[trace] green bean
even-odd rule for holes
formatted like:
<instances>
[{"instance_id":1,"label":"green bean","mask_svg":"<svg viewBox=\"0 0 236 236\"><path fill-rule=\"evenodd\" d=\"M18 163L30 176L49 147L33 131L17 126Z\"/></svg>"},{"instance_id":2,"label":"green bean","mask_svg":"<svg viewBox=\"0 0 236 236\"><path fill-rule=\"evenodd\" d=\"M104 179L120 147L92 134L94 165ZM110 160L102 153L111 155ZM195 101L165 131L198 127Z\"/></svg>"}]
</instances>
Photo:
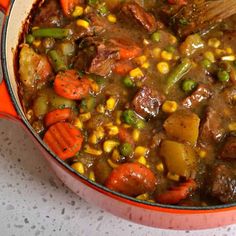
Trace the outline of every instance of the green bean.
<instances>
[{"instance_id":1,"label":"green bean","mask_svg":"<svg viewBox=\"0 0 236 236\"><path fill-rule=\"evenodd\" d=\"M53 65L54 68L56 72L63 70L69 69L67 67L67 66L64 61L62 56L60 55L59 54L56 50L50 50L52 51L48 51L50 52L48 53L51 59L52 59Z\"/></svg>"},{"instance_id":2,"label":"green bean","mask_svg":"<svg viewBox=\"0 0 236 236\"><path fill-rule=\"evenodd\" d=\"M191 63L190 59L186 58L184 58L179 65L176 66L166 79L166 82L165 93L168 94L170 89L187 73L190 69L191 67Z\"/></svg>"},{"instance_id":3,"label":"green bean","mask_svg":"<svg viewBox=\"0 0 236 236\"><path fill-rule=\"evenodd\" d=\"M57 39L62 39L68 36L69 34L69 29L55 28L38 28L40 29L36 29L32 31L32 35L35 37L51 37Z\"/></svg>"}]
</instances>

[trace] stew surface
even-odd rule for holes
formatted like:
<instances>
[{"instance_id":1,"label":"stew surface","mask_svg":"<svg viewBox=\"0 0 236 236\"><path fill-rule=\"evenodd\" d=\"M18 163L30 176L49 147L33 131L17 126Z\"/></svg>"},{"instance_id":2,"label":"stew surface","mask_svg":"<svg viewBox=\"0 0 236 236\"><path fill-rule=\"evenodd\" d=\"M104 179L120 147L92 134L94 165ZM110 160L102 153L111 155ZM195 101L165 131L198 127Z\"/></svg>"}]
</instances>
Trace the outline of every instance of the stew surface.
<instances>
[{"instance_id":1,"label":"stew surface","mask_svg":"<svg viewBox=\"0 0 236 236\"><path fill-rule=\"evenodd\" d=\"M215 26L202 32L183 35L179 32L189 23L187 18L178 19L177 25L173 21L175 14L187 4L187 0L150 1L94 0L45 0L29 19L29 24L19 47L19 68L18 72L20 93L27 118L35 130L54 153L81 174L92 180L113 190L141 200L160 203L187 206L204 206L236 202L236 60L235 56L236 46L236 18L232 17Z\"/></svg>"}]
</instances>

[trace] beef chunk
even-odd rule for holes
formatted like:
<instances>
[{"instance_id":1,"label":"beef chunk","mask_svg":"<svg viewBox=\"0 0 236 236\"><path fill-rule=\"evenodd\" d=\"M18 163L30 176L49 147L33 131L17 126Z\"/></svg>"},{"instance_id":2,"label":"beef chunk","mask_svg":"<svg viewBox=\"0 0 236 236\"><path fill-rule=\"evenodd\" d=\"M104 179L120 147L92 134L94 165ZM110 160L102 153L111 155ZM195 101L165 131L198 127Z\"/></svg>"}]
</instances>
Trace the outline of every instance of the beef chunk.
<instances>
[{"instance_id":1,"label":"beef chunk","mask_svg":"<svg viewBox=\"0 0 236 236\"><path fill-rule=\"evenodd\" d=\"M38 9L38 13L34 19L32 24L40 27L59 27L62 25L63 19L63 15L60 8L59 1L53 0L52 1L48 1L44 4Z\"/></svg>"},{"instance_id":2,"label":"beef chunk","mask_svg":"<svg viewBox=\"0 0 236 236\"><path fill-rule=\"evenodd\" d=\"M76 56L74 63L74 66L76 69L84 71L88 73L92 73L101 76L105 76L109 75L115 62L115 61L119 59L119 53L117 47L112 44L108 41L105 42L105 41L100 38L93 37L89 37L82 40L82 41L79 46L79 47L83 48L78 52L77 58Z\"/></svg>"},{"instance_id":3,"label":"beef chunk","mask_svg":"<svg viewBox=\"0 0 236 236\"><path fill-rule=\"evenodd\" d=\"M103 44L100 44L99 46L98 44L96 56L92 59L90 66L87 71L88 73L92 73L101 76L108 76L111 71L112 67L117 59L119 59L119 53L117 49L111 46L110 47Z\"/></svg>"},{"instance_id":4,"label":"beef chunk","mask_svg":"<svg viewBox=\"0 0 236 236\"><path fill-rule=\"evenodd\" d=\"M207 186L209 186L209 194L213 197L214 197L224 203L228 203L236 201L236 178L235 171L230 167L224 164L218 164L212 168L209 175L208 180Z\"/></svg>"},{"instance_id":5,"label":"beef chunk","mask_svg":"<svg viewBox=\"0 0 236 236\"><path fill-rule=\"evenodd\" d=\"M202 84L200 84L194 92L189 96L182 101L183 106L187 107L188 108L194 107L204 100L205 100L211 97L212 94L210 90L206 85Z\"/></svg>"},{"instance_id":6,"label":"beef chunk","mask_svg":"<svg viewBox=\"0 0 236 236\"><path fill-rule=\"evenodd\" d=\"M206 111L206 115L205 118L202 123L200 129L200 141L204 143L206 143L210 141L218 141L222 138L223 134L222 124L221 123L221 119L219 115L212 107L208 107Z\"/></svg>"},{"instance_id":7,"label":"beef chunk","mask_svg":"<svg viewBox=\"0 0 236 236\"><path fill-rule=\"evenodd\" d=\"M228 138L227 138L226 142L223 147L221 151L220 157L221 159L236 160L236 137L230 137Z\"/></svg>"},{"instance_id":8,"label":"beef chunk","mask_svg":"<svg viewBox=\"0 0 236 236\"><path fill-rule=\"evenodd\" d=\"M158 115L160 107L165 99L165 96L159 92L150 88L146 86L145 86L139 90L136 94L132 102L134 109L139 115L145 118L151 117L155 117Z\"/></svg>"},{"instance_id":9,"label":"beef chunk","mask_svg":"<svg viewBox=\"0 0 236 236\"><path fill-rule=\"evenodd\" d=\"M157 23L155 18L152 14L147 12L138 4L134 2L132 3L127 3L123 5L122 10L125 14L132 17L148 31L150 32L150 33L155 31L157 28Z\"/></svg>"}]
</instances>

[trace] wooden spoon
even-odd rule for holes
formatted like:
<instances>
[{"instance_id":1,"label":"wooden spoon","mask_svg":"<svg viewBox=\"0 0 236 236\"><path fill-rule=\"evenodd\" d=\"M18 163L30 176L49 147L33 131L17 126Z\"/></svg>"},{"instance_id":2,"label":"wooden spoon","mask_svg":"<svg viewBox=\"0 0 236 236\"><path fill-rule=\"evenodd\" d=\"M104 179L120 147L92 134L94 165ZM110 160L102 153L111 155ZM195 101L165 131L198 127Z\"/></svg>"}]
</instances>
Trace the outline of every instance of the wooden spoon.
<instances>
[{"instance_id":1,"label":"wooden spoon","mask_svg":"<svg viewBox=\"0 0 236 236\"><path fill-rule=\"evenodd\" d=\"M236 0L212 0L208 1L204 0L196 0L192 2L194 3L190 3L180 9L171 19L172 24L174 29L180 37L185 37L191 34L196 32L209 30L216 25L221 22L225 19L235 14L236 14Z\"/></svg>"}]
</instances>

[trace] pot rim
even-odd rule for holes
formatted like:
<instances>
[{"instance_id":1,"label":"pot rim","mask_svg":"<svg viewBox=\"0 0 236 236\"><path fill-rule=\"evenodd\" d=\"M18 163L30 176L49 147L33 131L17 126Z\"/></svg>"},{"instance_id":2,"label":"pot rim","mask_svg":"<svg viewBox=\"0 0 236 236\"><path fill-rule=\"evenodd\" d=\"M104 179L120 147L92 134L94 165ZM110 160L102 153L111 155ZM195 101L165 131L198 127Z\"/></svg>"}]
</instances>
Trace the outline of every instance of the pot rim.
<instances>
[{"instance_id":1,"label":"pot rim","mask_svg":"<svg viewBox=\"0 0 236 236\"><path fill-rule=\"evenodd\" d=\"M24 125L27 129L33 136L45 151L51 155L59 164L63 166L65 170L76 176L81 181L89 187L93 188L93 189L109 196L121 202L137 206L141 208L147 208L154 211L166 212L170 213L179 214L192 214L207 213L231 211L236 209L236 203L208 206L197 207L187 206L181 206L167 205L156 203L139 200L135 198L116 192L105 187L95 182L90 180L77 172L71 167L54 154L33 129L25 117L20 108L20 105L18 104L13 92L7 68L6 46L7 40L6 36L8 28L9 20L15 0L11 0L7 13L5 17L5 22L3 26L2 34L1 47L1 57L2 69L4 77L10 97L17 112L21 118Z\"/></svg>"}]
</instances>

